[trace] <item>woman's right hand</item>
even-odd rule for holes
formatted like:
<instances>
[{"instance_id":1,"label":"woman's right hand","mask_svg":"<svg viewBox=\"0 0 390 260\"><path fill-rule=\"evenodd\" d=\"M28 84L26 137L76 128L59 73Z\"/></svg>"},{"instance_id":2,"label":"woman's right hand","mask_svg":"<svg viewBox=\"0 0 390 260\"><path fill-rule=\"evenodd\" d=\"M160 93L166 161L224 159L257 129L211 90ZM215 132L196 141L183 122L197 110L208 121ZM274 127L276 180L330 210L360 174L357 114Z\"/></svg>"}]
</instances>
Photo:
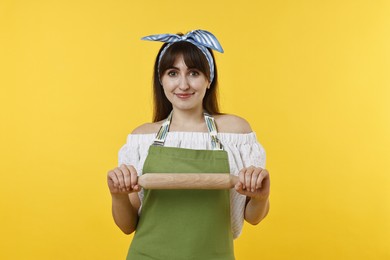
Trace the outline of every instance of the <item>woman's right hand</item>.
<instances>
[{"instance_id":1,"label":"woman's right hand","mask_svg":"<svg viewBox=\"0 0 390 260\"><path fill-rule=\"evenodd\" d=\"M138 184L138 177L136 169L131 165L127 165L123 164L119 167L117 167L112 170L108 171L107 178L108 186L111 194L128 194L134 192L138 192L141 190Z\"/></svg>"}]
</instances>

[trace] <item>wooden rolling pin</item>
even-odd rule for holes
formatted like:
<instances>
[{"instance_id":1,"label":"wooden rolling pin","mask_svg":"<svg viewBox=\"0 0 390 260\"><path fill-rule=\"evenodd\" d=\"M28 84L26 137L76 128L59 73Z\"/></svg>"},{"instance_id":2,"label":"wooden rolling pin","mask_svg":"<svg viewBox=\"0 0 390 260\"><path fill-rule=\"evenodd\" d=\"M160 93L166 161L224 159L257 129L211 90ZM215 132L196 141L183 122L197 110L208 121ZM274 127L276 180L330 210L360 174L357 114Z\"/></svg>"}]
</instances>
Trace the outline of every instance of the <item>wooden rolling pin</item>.
<instances>
[{"instance_id":1,"label":"wooden rolling pin","mask_svg":"<svg viewBox=\"0 0 390 260\"><path fill-rule=\"evenodd\" d=\"M143 188L150 189L228 189L233 188L238 181L238 177L229 174L223 173L218 173L208 174L204 173L200 174L192 173L174 173L176 174L168 173L145 173L138 178L138 182Z\"/></svg>"}]
</instances>

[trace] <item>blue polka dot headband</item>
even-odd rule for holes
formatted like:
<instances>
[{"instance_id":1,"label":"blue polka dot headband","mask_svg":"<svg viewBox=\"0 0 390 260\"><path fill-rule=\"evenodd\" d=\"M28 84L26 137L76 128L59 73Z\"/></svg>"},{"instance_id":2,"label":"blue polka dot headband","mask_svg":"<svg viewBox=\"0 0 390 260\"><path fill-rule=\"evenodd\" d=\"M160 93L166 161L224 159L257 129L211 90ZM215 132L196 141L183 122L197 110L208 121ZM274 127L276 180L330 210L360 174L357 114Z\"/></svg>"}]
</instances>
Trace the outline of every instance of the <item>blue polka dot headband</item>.
<instances>
[{"instance_id":1,"label":"blue polka dot headband","mask_svg":"<svg viewBox=\"0 0 390 260\"><path fill-rule=\"evenodd\" d=\"M210 84L214 78L214 63L211 54L207 48L215 50L222 53L224 52L220 44L215 36L211 33L205 30L194 30L182 36L175 34L159 34L142 37L141 40L158 41L168 43L166 47L161 51L158 61L158 64L160 64L161 59L165 52L173 43L183 41L189 42L193 44L200 49L205 56L209 64L210 70Z\"/></svg>"}]
</instances>

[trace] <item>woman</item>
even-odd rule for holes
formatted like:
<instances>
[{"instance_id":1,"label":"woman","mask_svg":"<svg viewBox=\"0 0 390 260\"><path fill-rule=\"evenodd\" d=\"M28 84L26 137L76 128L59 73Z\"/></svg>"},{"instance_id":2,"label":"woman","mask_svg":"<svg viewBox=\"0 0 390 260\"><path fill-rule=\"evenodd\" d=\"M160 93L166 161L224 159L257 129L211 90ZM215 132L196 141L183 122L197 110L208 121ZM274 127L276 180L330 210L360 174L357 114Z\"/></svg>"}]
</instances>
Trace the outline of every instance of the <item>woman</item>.
<instances>
[{"instance_id":1,"label":"woman","mask_svg":"<svg viewBox=\"0 0 390 260\"><path fill-rule=\"evenodd\" d=\"M153 123L144 124L135 129L128 137L127 142L119 151L119 166L108 172L108 184L112 198L112 211L115 222L124 233L129 234L136 230L127 258L132 259L220 259L226 260L234 259L233 239L240 235L244 219L255 226L268 214L270 182L268 171L264 169L265 157L264 149L258 142L248 123L241 117L219 113L217 98L217 72L212 49L223 52L218 40L209 32L202 30L194 30L185 35L177 34L154 35L142 38L148 40L165 42L157 55L154 70L154 118ZM152 190L142 189L137 182L137 177L143 173L157 173L161 172L178 173L229 173L239 176L239 181L232 190Z\"/></svg>"}]
</instances>

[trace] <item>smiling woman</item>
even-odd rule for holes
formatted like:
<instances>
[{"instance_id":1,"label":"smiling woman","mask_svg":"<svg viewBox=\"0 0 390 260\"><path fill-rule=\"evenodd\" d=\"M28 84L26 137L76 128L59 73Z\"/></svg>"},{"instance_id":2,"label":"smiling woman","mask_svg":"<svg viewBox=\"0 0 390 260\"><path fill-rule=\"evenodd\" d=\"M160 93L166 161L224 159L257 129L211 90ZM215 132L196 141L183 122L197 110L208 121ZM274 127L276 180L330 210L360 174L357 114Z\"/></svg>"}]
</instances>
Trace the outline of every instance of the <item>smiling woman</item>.
<instances>
[{"instance_id":1,"label":"smiling woman","mask_svg":"<svg viewBox=\"0 0 390 260\"><path fill-rule=\"evenodd\" d=\"M184 60L183 55L179 55L176 59L172 67L166 70L163 74L161 80L165 95L174 108L184 110L188 112L195 113L203 110L203 98L207 89L209 88L209 82L204 73L195 68L188 68Z\"/></svg>"},{"instance_id":2,"label":"smiling woman","mask_svg":"<svg viewBox=\"0 0 390 260\"><path fill-rule=\"evenodd\" d=\"M127 259L211 259L230 260L234 259L233 240L241 234L244 219L251 224L257 224L267 215L269 207L270 177L265 167L265 153L263 148L258 142L248 123L243 119L237 116L220 113L217 98L217 72L212 49L223 52L222 48L214 35L207 31L196 30L184 35L154 35L142 38L148 40L165 41L156 58L154 69L154 121L137 127L128 137L127 143L120 149L118 166L108 172L107 179L112 198L112 211L115 222L124 233L129 234L136 231L128 253ZM171 173L175 174L198 173L220 173L238 176L238 181L232 189L218 190L197 189L191 188L187 190L179 189L175 190L143 189L138 182L138 176L147 173Z\"/></svg>"},{"instance_id":3,"label":"smiling woman","mask_svg":"<svg viewBox=\"0 0 390 260\"><path fill-rule=\"evenodd\" d=\"M166 89L170 86L162 83L167 73L171 73L170 76L176 75L175 79L181 79L178 75L180 71L183 72L184 67L188 72L188 76L192 75L194 77L185 77L188 79L195 79L195 74L203 74L198 76L200 76L205 82L208 91L203 93L203 99L202 103L205 110L212 114L220 114L218 105L217 94L218 79L217 70L215 62L212 63L213 67L212 72L211 71L209 63L202 51L193 44L185 41L180 41L168 47L167 49L168 43L165 43L158 54L155 62L154 85L154 106L155 122L161 120L165 119L172 110L172 105L173 105L166 94ZM211 59L214 60L213 54L210 50ZM213 80L210 79L213 73ZM201 83L198 79L197 84ZM190 82L181 82L185 84ZM190 83L195 83L193 80ZM186 93L183 90L181 93ZM182 65L180 68L177 66Z\"/></svg>"}]
</instances>

